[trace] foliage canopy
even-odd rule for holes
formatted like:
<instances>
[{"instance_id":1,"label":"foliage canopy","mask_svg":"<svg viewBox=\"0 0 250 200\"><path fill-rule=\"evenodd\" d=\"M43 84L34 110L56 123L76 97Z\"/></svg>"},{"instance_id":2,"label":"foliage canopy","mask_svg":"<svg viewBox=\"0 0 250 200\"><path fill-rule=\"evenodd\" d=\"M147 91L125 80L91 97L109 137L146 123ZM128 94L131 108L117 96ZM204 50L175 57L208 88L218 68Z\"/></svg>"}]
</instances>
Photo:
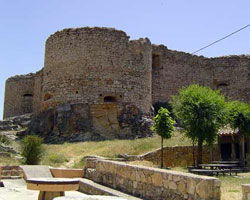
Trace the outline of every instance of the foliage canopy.
<instances>
[{"instance_id":1,"label":"foliage canopy","mask_svg":"<svg viewBox=\"0 0 250 200\"><path fill-rule=\"evenodd\" d=\"M158 114L154 117L154 125L152 126L152 130L154 131L163 138L166 139L170 138L174 129L174 124L175 122L170 115L170 113L166 108L162 108L162 107L158 110Z\"/></svg>"},{"instance_id":2,"label":"foliage canopy","mask_svg":"<svg viewBox=\"0 0 250 200\"><path fill-rule=\"evenodd\" d=\"M216 134L221 126L225 124L226 120L225 101L224 97L219 91L215 91L207 87L196 85L190 85L190 86L179 91L179 95L173 97L172 103L175 115L179 118L187 136L193 140L197 140L200 139L207 142L208 144L212 144L214 142Z\"/></svg>"},{"instance_id":3,"label":"foliage canopy","mask_svg":"<svg viewBox=\"0 0 250 200\"><path fill-rule=\"evenodd\" d=\"M186 136L190 138L194 142L198 142L197 164L202 163L202 146L205 141L209 145L213 144L216 138L218 130L226 123L227 116L226 113L226 106L225 99L223 95L221 95L219 91L215 91L207 87L205 87L194 84L188 87L181 89L178 95L173 97L172 101L174 112L178 119L180 119L182 126L184 129Z\"/></svg>"},{"instance_id":4,"label":"foliage canopy","mask_svg":"<svg viewBox=\"0 0 250 200\"><path fill-rule=\"evenodd\" d=\"M230 125L233 129L237 129L238 128L240 133L243 135L248 136L250 136L250 105L246 103L244 103L237 101L232 101L227 103L228 119L228 121Z\"/></svg>"}]
</instances>

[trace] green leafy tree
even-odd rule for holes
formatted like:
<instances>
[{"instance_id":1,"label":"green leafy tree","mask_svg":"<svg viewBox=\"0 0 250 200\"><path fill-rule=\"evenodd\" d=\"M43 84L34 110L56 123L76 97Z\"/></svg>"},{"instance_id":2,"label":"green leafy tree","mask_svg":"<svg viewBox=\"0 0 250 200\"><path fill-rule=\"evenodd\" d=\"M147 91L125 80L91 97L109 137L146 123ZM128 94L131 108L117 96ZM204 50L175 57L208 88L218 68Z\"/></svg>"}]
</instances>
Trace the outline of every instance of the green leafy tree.
<instances>
[{"instance_id":1,"label":"green leafy tree","mask_svg":"<svg viewBox=\"0 0 250 200\"><path fill-rule=\"evenodd\" d=\"M184 132L194 143L198 142L197 166L202 163L202 154L203 144L206 143L209 145L213 144L216 138L218 130L223 126L226 121L225 100L223 95L221 95L219 91L215 91L207 87L200 86L194 84L180 90L178 95L173 97L172 102L174 112L178 119L180 119Z\"/></svg>"},{"instance_id":2,"label":"green leafy tree","mask_svg":"<svg viewBox=\"0 0 250 200\"><path fill-rule=\"evenodd\" d=\"M228 122L233 129L238 129L239 132L241 137L241 152L240 157L244 166L245 162L245 137L249 137L250 135L250 105L246 103L244 103L237 101L232 101L227 103L228 118Z\"/></svg>"},{"instance_id":3,"label":"green leafy tree","mask_svg":"<svg viewBox=\"0 0 250 200\"><path fill-rule=\"evenodd\" d=\"M24 164L33 165L34 165L38 164L42 157L43 153L43 146L42 148L43 139L37 136L33 135L28 135L27 137L26 135L22 141L22 150L21 155L23 156L24 160Z\"/></svg>"},{"instance_id":4,"label":"green leafy tree","mask_svg":"<svg viewBox=\"0 0 250 200\"><path fill-rule=\"evenodd\" d=\"M152 130L156 132L157 134L161 136L161 168L163 168L163 140L166 139L171 138L172 134L174 130L174 124L175 122L170 115L169 111L165 108L161 108L158 110L158 114L154 117L154 125L152 126Z\"/></svg>"}]
</instances>

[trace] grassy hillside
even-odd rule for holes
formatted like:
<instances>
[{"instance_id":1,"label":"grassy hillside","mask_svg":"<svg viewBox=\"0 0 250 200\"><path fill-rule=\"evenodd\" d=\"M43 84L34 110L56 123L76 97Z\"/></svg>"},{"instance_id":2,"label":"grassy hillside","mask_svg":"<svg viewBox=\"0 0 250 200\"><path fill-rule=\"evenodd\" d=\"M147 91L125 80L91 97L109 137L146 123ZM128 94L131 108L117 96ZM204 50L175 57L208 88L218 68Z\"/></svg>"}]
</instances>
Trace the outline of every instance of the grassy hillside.
<instances>
[{"instance_id":1,"label":"grassy hillside","mask_svg":"<svg viewBox=\"0 0 250 200\"><path fill-rule=\"evenodd\" d=\"M155 136L150 138L137 139L133 140L115 140L109 141L89 142L69 143L65 143L61 145L45 145L46 152L46 156L44 156L42 163L51 165L56 166L78 167L82 167L83 163L82 158L89 155L95 155L107 157L116 157L120 154L126 154L139 155L156 149L160 147L160 142L161 140L159 136ZM170 139L164 141L164 146L172 146L181 145L179 146L188 145L192 145L188 139L178 132L176 132L174 136Z\"/></svg>"},{"instance_id":2,"label":"grassy hillside","mask_svg":"<svg viewBox=\"0 0 250 200\"><path fill-rule=\"evenodd\" d=\"M49 144L44 144L44 155L41 164L59 167L83 167L83 157L90 155L95 155L107 157L116 157L120 154L127 154L138 155L160 148L160 142L161 140L159 136L153 136L155 137L146 138L131 140L117 140L107 141L89 142L67 143L55 145ZM164 146L178 146L191 145L191 142L179 132L177 130L172 138L164 141ZM17 161L16 159L8 157L2 157L0 154L0 165L14 165L19 164L20 161ZM13 144L17 149L21 149L19 143L13 142Z\"/></svg>"}]
</instances>

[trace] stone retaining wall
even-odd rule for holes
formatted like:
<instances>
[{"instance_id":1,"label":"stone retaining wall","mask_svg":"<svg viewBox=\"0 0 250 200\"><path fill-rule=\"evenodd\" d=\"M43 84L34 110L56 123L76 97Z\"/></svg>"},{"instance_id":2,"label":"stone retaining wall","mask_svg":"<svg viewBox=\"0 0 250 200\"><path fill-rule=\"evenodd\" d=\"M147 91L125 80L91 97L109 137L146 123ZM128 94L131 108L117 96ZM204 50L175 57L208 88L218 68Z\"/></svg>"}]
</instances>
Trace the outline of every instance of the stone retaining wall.
<instances>
[{"instance_id":1,"label":"stone retaining wall","mask_svg":"<svg viewBox=\"0 0 250 200\"><path fill-rule=\"evenodd\" d=\"M0 166L0 180L1 178L4 179L14 179L23 177L23 172L20 168L19 166Z\"/></svg>"},{"instance_id":2,"label":"stone retaining wall","mask_svg":"<svg viewBox=\"0 0 250 200\"><path fill-rule=\"evenodd\" d=\"M220 181L216 178L195 175L186 173L141 166L136 166L114 161L103 160L98 158L88 158L86 162L84 177L96 182L133 195L147 200L148 199L161 200L168 199L181 200L185 199L190 200L220 200Z\"/></svg>"},{"instance_id":3,"label":"stone retaining wall","mask_svg":"<svg viewBox=\"0 0 250 200\"><path fill-rule=\"evenodd\" d=\"M178 167L182 166L184 167L188 166L193 165L193 147L191 146L177 146L173 147L166 147L165 146L163 155L164 157L164 166L167 167L173 167L178 166ZM207 146L203 146L203 163L208 163L212 161L210 160L219 160L220 153L219 152L217 146L214 147L212 152ZM159 165L161 161L161 149L157 149L157 150L141 155L137 158L141 160L147 160ZM197 147L195 147L195 159L197 155Z\"/></svg>"}]
</instances>

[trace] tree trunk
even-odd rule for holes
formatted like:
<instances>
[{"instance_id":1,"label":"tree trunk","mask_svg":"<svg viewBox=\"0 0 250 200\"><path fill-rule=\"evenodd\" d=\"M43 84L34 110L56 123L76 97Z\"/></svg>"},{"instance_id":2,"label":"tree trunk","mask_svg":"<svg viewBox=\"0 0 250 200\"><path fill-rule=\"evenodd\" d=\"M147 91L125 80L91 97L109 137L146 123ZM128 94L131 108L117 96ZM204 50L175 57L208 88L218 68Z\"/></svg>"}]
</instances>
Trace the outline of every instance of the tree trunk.
<instances>
[{"instance_id":1,"label":"tree trunk","mask_svg":"<svg viewBox=\"0 0 250 200\"><path fill-rule=\"evenodd\" d=\"M161 137L161 168L163 168L163 137Z\"/></svg>"},{"instance_id":2,"label":"tree trunk","mask_svg":"<svg viewBox=\"0 0 250 200\"><path fill-rule=\"evenodd\" d=\"M203 145L203 140L202 139L198 139L198 146L197 161L197 167L199 167L199 164L202 164L202 157L203 151L202 153Z\"/></svg>"},{"instance_id":3,"label":"tree trunk","mask_svg":"<svg viewBox=\"0 0 250 200\"><path fill-rule=\"evenodd\" d=\"M193 150L192 148L193 152L193 166L196 166L195 159L195 143L193 139Z\"/></svg>"}]
</instances>

